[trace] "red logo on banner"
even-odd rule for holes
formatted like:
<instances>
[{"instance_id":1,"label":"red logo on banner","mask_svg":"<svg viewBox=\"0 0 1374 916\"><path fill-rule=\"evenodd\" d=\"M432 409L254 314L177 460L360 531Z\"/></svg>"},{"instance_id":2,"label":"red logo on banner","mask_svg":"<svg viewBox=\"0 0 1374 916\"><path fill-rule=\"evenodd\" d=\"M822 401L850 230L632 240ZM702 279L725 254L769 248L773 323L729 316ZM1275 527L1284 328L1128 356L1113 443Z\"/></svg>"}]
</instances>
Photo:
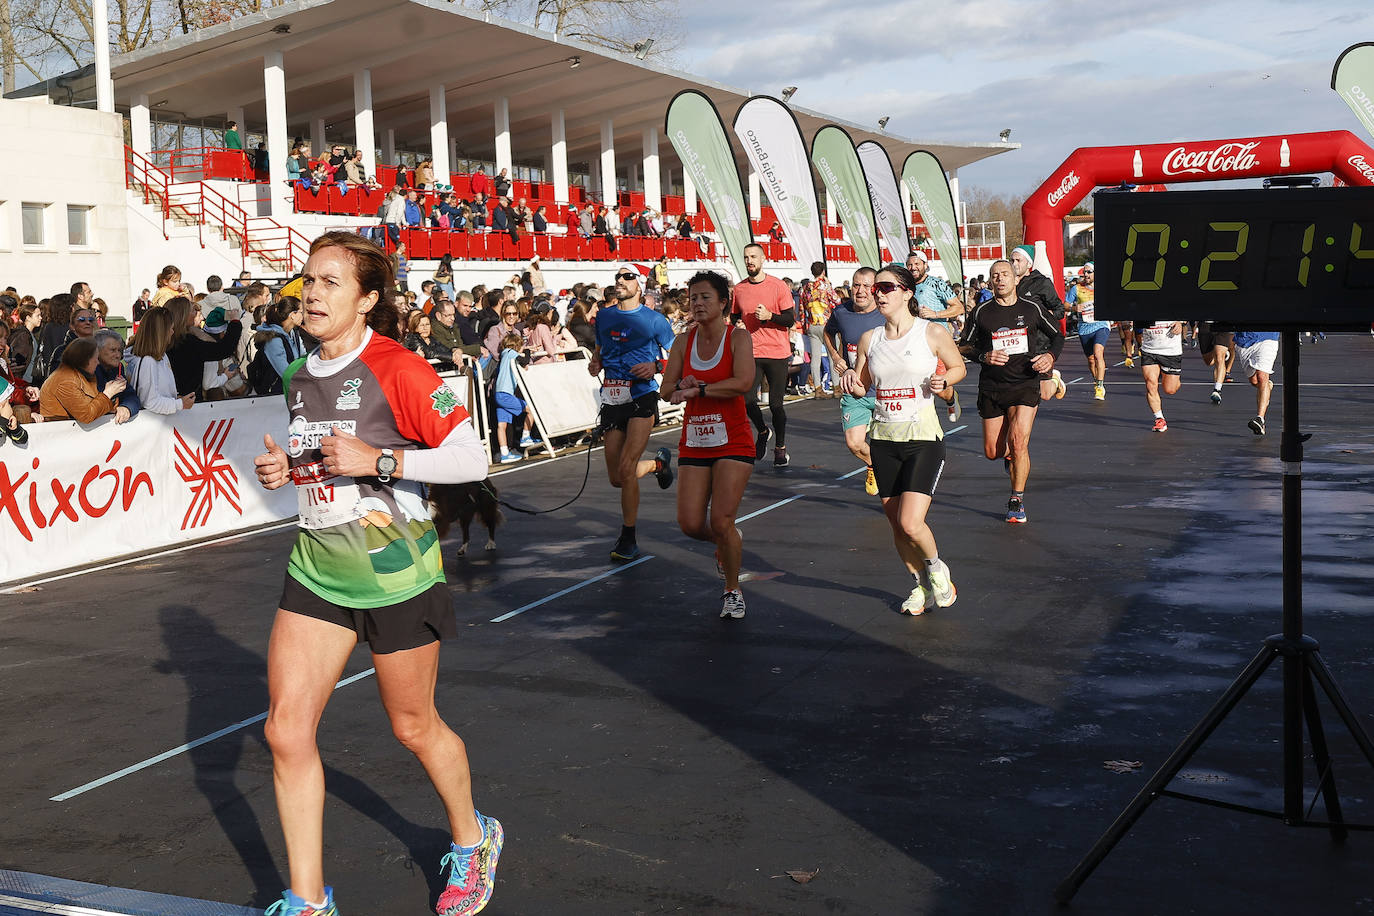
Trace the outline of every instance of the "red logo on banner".
<instances>
[{"instance_id":1,"label":"red logo on banner","mask_svg":"<svg viewBox=\"0 0 1374 916\"><path fill-rule=\"evenodd\" d=\"M221 451L234 421L227 419L212 422L204 433L200 447L188 444L179 431L174 429L175 470L189 486L192 496L181 525L181 530L202 526L208 522L217 497L222 498L241 516L242 510L239 503L237 474Z\"/></svg>"}]
</instances>

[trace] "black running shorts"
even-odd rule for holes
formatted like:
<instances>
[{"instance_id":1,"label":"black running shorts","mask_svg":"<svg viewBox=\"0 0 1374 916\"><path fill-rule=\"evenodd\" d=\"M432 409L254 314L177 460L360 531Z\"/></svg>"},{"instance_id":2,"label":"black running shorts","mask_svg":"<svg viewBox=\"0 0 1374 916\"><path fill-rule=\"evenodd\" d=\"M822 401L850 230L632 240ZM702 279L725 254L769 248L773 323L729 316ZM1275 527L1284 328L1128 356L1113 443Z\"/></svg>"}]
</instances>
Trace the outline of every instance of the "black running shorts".
<instances>
[{"instance_id":1,"label":"black running shorts","mask_svg":"<svg viewBox=\"0 0 1374 916\"><path fill-rule=\"evenodd\" d=\"M636 418L648 418L656 425L658 419L659 391L653 391L642 395L624 404L602 406L600 415L602 430L625 431L630 420Z\"/></svg>"},{"instance_id":2,"label":"black running shorts","mask_svg":"<svg viewBox=\"0 0 1374 916\"><path fill-rule=\"evenodd\" d=\"M1038 407L1041 401L1039 378L1032 378L1024 381L1009 383L986 382L980 379L978 390L977 407L980 418L989 419L1005 416L1009 407L1017 406Z\"/></svg>"},{"instance_id":3,"label":"black running shorts","mask_svg":"<svg viewBox=\"0 0 1374 916\"><path fill-rule=\"evenodd\" d=\"M458 633L452 597L445 582L437 583L424 592L397 604L369 609L348 608L323 599L287 574L279 606L283 610L326 621L354 631L358 642L367 642L374 654L384 654L421 647L442 639L456 637Z\"/></svg>"},{"instance_id":4,"label":"black running shorts","mask_svg":"<svg viewBox=\"0 0 1374 916\"><path fill-rule=\"evenodd\" d=\"M874 439L869 442L872 465L880 498L895 498L907 491L933 496L944 466L946 451L943 440L892 441Z\"/></svg>"},{"instance_id":5,"label":"black running shorts","mask_svg":"<svg viewBox=\"0 0 1374 916\"><path fill-rule=\"evenodd\" d=\"M1176 375L1181 375L1182 365L1182 355L1159 354L1148 351L1142 351L1142 366L1157 365L1163 374Z\"/></svg>"}]
</instances>

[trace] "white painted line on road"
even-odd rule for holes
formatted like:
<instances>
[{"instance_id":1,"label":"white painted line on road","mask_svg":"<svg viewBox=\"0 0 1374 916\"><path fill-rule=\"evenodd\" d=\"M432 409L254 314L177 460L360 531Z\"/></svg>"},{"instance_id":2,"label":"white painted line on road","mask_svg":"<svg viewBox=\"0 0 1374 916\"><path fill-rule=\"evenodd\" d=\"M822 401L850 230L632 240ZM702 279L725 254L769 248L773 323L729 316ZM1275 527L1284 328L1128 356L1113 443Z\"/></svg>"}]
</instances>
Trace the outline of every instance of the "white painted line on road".
<instances>
[{"instance_id":1,"label":"white painted line on road","mask_svg":"<svg viewBox=\"0 0 1374 916\"><path fill-rule=\"evenodd\" d=\"M736 519L737 524L750 520L772 510L801 499L806 495L799 494L788 498L781 500L763 508Z\"/></svg>"},{"instance_id":2,"label":"white painted line on road","mask_svg":"<svg viewBox=\"0 0 1374 916\"><path fill-rule=\"evenodd\" d=\"M52 916L122 916L116 911L100 910L2 894L0 894L0 906L2 906L39 914L52 914Z\"/></svg>"},{"instance_id":3,"label":"white painted line on road","mask_svg":"<svg viewBox=\"0 0 1374 916\"><path fill-rule=\"evenodd\" d=\"M28 588L87 574L144 562L204 547L208 547L239 539L272 532L297 525L297 520L293 519L250 531L240 532L222 537L142 555L101 565L95 566L14 585L2 590L0 594L14 593Z\"/></svg>"},{"instance_id":4,"label":"white painted line on road","mask_svg":"<svg viewBox=\"0 0 1374 916\"><path fill-rule=\"evenodd\" d=\"M178 755L266 719L268 713L264 712L177 747L53 797L49 801L62 802ZM335 690L367 677L375 673L375 668L370 668L364 671L339 681L335 686Z\"/></svg>"},{"instance_id":5,"label":"white painted line on road","mask_svg":"<svg viewBox=\"0 0 1374 916\"><path fill-rule=\"evenodd\" d=\"M500 623L572 592L653 559L656 555L646 555L635 561L616 567L569 587L563 589L546 597L530 603L492 619L490 623Z\"/></svg>"}]
</instances>

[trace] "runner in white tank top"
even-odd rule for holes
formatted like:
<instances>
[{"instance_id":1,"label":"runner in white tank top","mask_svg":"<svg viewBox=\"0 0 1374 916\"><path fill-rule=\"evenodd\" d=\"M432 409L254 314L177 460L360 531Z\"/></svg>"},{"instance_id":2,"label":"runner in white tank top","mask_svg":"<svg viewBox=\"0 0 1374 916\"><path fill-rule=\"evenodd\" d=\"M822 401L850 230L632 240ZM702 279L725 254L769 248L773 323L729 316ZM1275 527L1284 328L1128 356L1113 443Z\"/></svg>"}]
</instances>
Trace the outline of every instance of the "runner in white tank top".
<instances>
[{"instance_id":1,"label":"runner in white tank top","mask_svg":"<svg viewBox=\"0 0 1374 916\"><path fill-rule=\"evenodd\" d=\"M966 376L964 363L951 336L942 326L916 317L916 303L913 297L914 277L901 265L890 265L878 273L873 290L886 324L863 334L855 367L846 372L842 382L851 395L860 396L871 386L876 389L876 405L870 430L870 451L879 493L899 555L916 584L900 608L904 614L921 615L930 606L949 607L958 597L947 566L938 557L937 545L925 519L944 465L945 448L933 396ZM949 368L942 374L937 372L938 362Z\"/></svg>"}]
</instances>

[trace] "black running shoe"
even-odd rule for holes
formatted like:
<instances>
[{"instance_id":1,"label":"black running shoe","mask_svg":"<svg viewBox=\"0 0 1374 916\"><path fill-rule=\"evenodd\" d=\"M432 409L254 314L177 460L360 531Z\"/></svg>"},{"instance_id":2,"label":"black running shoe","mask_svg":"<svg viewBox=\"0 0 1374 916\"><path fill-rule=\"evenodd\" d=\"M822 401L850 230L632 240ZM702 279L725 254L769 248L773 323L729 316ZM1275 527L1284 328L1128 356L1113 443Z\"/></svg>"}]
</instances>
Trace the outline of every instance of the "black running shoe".
<instances>
[{"instance_id":1,"label":"black running shoe","mask_svg":"<svg viewBox=\"0 0 1374 916\"><path fill-rule=\"evenodd\" d=\"M774 468L780 468L787 467L790 463L790 458L785 447L778 447L774 449Z\"/></svg>"},{"instance_id":2,"label":"black running shoe","mask_svg":"<svg viewBox=\"0 0 1374 916\"><path fill-rule=\"evenodd\" d=\"M1266 431L1264 418L1257 416L1250 420L1247 425L1256 436L1264 436Z\"/></svg>"},{"instance_id":3,"label":"black running shoe","mask_svg":"<svg viewBox=\"0 0 1374 916\"><path fill-rule=\"evenodd\" d=\"M659 465L654 474L661 489L667 489L672 485L675 473L672 467L672 451L666 447L660 447L657 451L655 457Z\"/></svg>"},{"instance_id":4,"label":"black running shoe","mask_svg":"<svg viewBox=\"0 0 1374 916\"><path fill-rule=\"evenodd\" d=\"M771 429L765 426L756 434L756 460L762 461L767 451L767 445L771 436Z\"/></svg>"},{"instance_id":5,"label":"black running shoe","mask_svg":"<svg viewBox=\"0 0 1374 916\"><path fill-rule=\"evenodd\" d=\"M638 559L641 555L641 551L636 542L632 540L627 541L623 538L618 541L609 554L613 560L620 562L628 562Z\"/></svg>"}]
</instances>

